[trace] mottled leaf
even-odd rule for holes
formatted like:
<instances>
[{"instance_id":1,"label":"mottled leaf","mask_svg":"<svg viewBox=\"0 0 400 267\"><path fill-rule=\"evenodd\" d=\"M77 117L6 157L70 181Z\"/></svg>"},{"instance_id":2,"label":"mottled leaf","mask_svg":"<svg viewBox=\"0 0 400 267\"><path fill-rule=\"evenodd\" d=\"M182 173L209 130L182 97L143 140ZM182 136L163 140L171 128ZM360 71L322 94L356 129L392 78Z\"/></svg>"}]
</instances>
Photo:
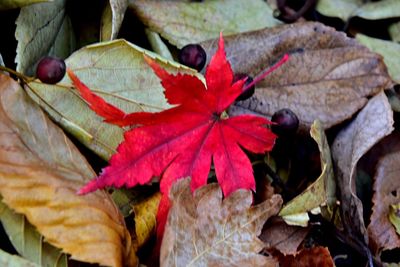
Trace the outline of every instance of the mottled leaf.
<instances>
[{"instance_id":1,"label":"mottled leaf","mask_svg":"<svg viewBox=\"0 0 400 267\"><path fill-rule=\"evenodd\" d=\"M76 73L82 81L107 101L127 112L146 111L160 111L169 107L163 95L163 88L151 69L144 61L143 55L145 54L154 59L170 72L176 73L177 71L195 74L193 71L172 61L168 61L155 54L140 48L123 40L117 40L88 46L76 52L66 60L67 67ZM123 139L123 129L103 122L102 118L95 114L72 88L72 83L66 74L62 81L56 85L42 84L39 80L29 83L28 93L49 113L52 118L81 142L103 158L108 160L114 152L117 146Z\"/></svg>"},{"instance_id":2,"label":"mottled leaf","mask_svg":"<svg viewBox=\"0 0 400 267\"><path fill-rule=\"evenodd\" d=\"M377 93L384 88L390 87L392 83L381 58L345 35L319 23L308 22L281 26L226 38L226 51L234 72L248 73L254 77L277 61L285 53L291 53L290 59L280 68L272 73L257 85L254 96L247 100L238 102L230 111L231 116L243 113L255 113L266 116L270 116L279 109L289 108L297 115L300 121L300 129L308 131L314 120L319 120L324 128L328 128L349 118L366 104L368 97ZM213 54L216 48L214 40L202 43L208 54Z\"/></svg>"},{"instance_id":3,"label":"mottled leaf","mask_svg":"<svg viewBox=\"0 0 400 267\"><path fill-rule=\"evenodd\" d=\"M27 75L33 75L36 67L37 61L42 57L49 54L55 55L59 57L66 57L71 53L75 46L72 28L68 17L67 17L65 8L66 0L55 0L51 2L32 5L22 8L16 22L17 26L15 35L18 42L17 51L17 55L15 60L17 64L17 71L21 72Z\"/></svg>"},{"instance_id":4,"label":"mottled leaf","mask_svg":"<svg viewBox=\"0 0 400 267\"><path fill-rule=\"evenodd\" d=\"M284 205L279 214L287 223L292 225L296 223L292 219L294 215L302 214L307 215L307 213L319 207L325 207L331 211L332 211L336 201L335 192L336 194L336 186L334 178L333 169L330 150L325 134L320 122L316 121L311 127L310 134L317 143L320 151L321 166L322 172L315 182L313 183L299 195ZM289 219L285 219L287 215Z\"/></svg>"},{"instance_id":5,"label":"mottled leaf","mask_svg":"<svg viewBox=\"0 0 400 267\"><path fill-rule=\"evenodd\" d=\"M0 3L0 10L5 10L9 9L18 8L33 4L38 3L51 1L49 0L2 0Z\"/></svg>"},{"instance_id":6,"label":"mottled leaf","mask_svg":"<svg viewBox=\"0 0 400 267\"><path fill-rule=\"evenodd\" d=\"M10 241L17 252L20 255L26 259L41 266L48 266L61 267L68 266L67 261L67 255L63 253L58 249L45 242L43 237L37 231L26 219L23 215L16 213L9 208L4 203L0 203L0 219L4 229Z\"/></svg>"},{"instance_id":7,"label":"mottled leaf","mask_svg":"<svg viewBox=\"0 0 400 267\"><path fill-rule=\"evenodd\" d=\"M188 2L172 1L136 0L130 2L129 6L142 21L147 26L152 30L159 33L172 44L176 45L179 48L190 43L196 43L213 38L217 38L222 31L225 36L237 33L261 29L267 27L272 27L281 23L273 17L272 12L273 12L265 2L261 0L221 0L217 1L207 0L200 3L193 1Z\"/></svg>"},{"instance_id":8,"label":"mottled leaf","mask_svg":"<svg viewBox=\"0 0 400 267\"><path fill-rule=\"evenodd\" d=\"M333 1L329 0L319 0L316 7L317 11L326 16L335 17L341 18L342 20L347 21L349 18L357 16L366 19L374 20L398 17L400 16L400 1L396 0L386 0L370 2L366 2L362 0L337 0Z\"/></svg>"},{"instance_id":9,"label":"mottled leaf","mask_svg":"<svg viewBox=\"0 0 400 267\"><path fill-rule=\"evenodd\" d=\"M128 0L108 0L106 5L103 11L101 22L100 37L100 41L106 41L116 39L123 20L124 18L125 12L128 6Z\"/></svg>"},{"instance_id":10,"label":"mottled leaf","mask_svg":"<svg viewBox=\"0 0 400 267\"><path fill-rule=\"evenodd\" d=\"M77 190L86 182L95 175L85 159L68 139L60 129L56 127L30 99L24 92L17 82L4 75L0 75L0 174L0 193L5 204L17 212L25 215L28 221L37 228L38 232L43 235L46 241L67 253L77 260L111 266L135 266L137 259L132 248L130 236L125 226L123 218L110 198L105 192L99 191L84 197L76 195Z\"/></svg>"},{"instance_id":11,"label":"mottled leaf","mask_svg":"<svg viewBox=\"0 0 400 267\"><path fill-rule=\"evenodd\" d=\"M156 216L159 204L161 197L161 193L156 193L150 197L134 205L133 204L133 209L135 216L134 220L135 222L135 230L137 241L137 246L140 247L147 242L152 235L155 234L156 226Z\"/></svg>"},{"instance_id":12,"label":"mottled leaf","mask_svg":"<svg viewBox=\"0 0 400 267\"><path fill-rule=\"evenodd\" d=\"M267 251L271 249L275 249L284 255L293 255L297 253L297 250L301 243L302 243L309 232L310 228L308 226L307 228L296 226L292 226L285 223L281 218L277 217L278 218L273 218L267 222L260 236L261 240L266 243L265 248Z\"/></svg>"},{"instance_id":13,"label":"mottled leaf","mask_svg":"<svg viewBox=\"0 0 400 267\"><path fill-rule=\"evenodd\" d=\"M373 187L374 193L372 201L373 202L372 213L368 230L371 245L375 251L392 249L400 247L400 236L396 233L396 229L389 220L389 216L392 204L393 205L400 203L400 171L399 167L400 163L400 151L384 155L378 162L374 179L374 183Z\"/></svg>"},{"instance_id":14,"label":"mottled leaf","mask_svg":"<svg viewBox=\"0 0 400 267\"><path fill-rule=\"evenodd\" d=\"M21 257L7 253L2 250L0 250L0 266L5 267L40 267L41 265L36 264L25 259Z\"/></svg>"},{"instance_id":15,"label":"mottled leaf","mask_svg":"<svg viewBox=\"0 0 400 267\"><path fill-rule=\"evenodd\" d=\"M354 238L360 238L368 245L368 238L363 217L363 207L361 202L356 193L355 169L358 161L371 147L393 131L393 112L383 91L370 100L353 121L349 125L339 132L332 145L332 155L335 166L338 186L340 193L342 220L346 231Z\"/></svg>"},{"instance_id":16,"label":"mottled leaf","mask_svg":"<svg viewBox=\"0 0 400 267\"><path fill-rule=\"evenodd\" d=\"M165 266L277 266L277 262L271 258L257 254L263 249L263 242L256 237L261 233L262 226L269 217L277 213L282 203L280 195L274 195L271 199L252 207L252 192L245 190L238 190L222 201L222 192L217 184L207 185L195 191L193 195L190 189L190 179L181 179L175 183L171 190L170 195L172 206L170 210L161 248L160 265Z\"/></svg>"},{"instance_id":17,"label":"mottled leaf","mask_svg":"<svg viewBox=\"0 0 400 267\"><path fill-rule=\"evenodd\" d=\"M389 74L396 82L400 83L400 44L391 41L387 41L379 39L369 37L361 34L357 34L356 39L361 43L373 51L383 56L385 64L388 68Z\"/></svg>"}]
</instances>

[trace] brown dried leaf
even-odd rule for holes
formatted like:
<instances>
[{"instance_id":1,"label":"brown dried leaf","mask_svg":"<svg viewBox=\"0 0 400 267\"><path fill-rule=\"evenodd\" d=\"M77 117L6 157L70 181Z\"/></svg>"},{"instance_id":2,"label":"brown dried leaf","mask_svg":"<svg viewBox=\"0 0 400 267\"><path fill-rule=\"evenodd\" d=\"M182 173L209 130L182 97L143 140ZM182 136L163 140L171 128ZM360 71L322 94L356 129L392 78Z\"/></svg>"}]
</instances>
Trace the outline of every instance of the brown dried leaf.
<instances>
[{"instance_id":1,"label":"brown dried leaf","mask_svg":"<svg viewBox=\"0 0 400 267\"><path fill-rule=\"evenodd\" d=\"M19 84L7 76L0 74L0 192L6 204L17 212L25 215L29 222L35 226L48 243L60 248L77 260L109 266L136 266L137 260L131 244L131 239L120 213L109 197L105 192L100 191L84 196L77 196L76 191L95 175L86 160L58 127L54 125L23 91Z\"/></svg>"},{"instance_id":2,"label":"brown dried leaf","mask_svg":"<svg viewBox=\"0 0 400 267\"><path fill-rule=\"evenodd\" d=\"M280 26L268 29L225 37L227 55L234 71L245 73L255 76L270 66L286 53L292 53L289 61L258 84L254 96L247 100L238 102L235 107L231 109L231 114L250 113L255 113L266 116L270 116L276 111L283 108L289 108L295 112L299 118L301 128L308 131L313 121L319 120L325 129L337 124L349 118L367 103L367 97L378 93L381 89L389 87L392 83L381 57L371 52L365 47L341 33L319 23L307 22ZM213 54L216 48L217 42L210 40L202 44L209 55Z\"/></svg>"},{"instance_id":3,"label":"brown dried leaf","mask_svg":"<svg viewBox=\"0 0 400 267\"><path fill-rule=\"evenodd\" d=\"M277 217L269 220L264 228L265 228L260 236L261 240L266 243L265 250L274 249L280 251L284 255L293 255L297 253L297 249L304 239L309 232L310 228L306 228L297 226L293 226L286 224L281 218Z\"/></svg>"},{"instance_id":4,"label":"brown dried leaf","mask_svg":"<svg viewBox=\"0 0 400 267\"><path fill-rule=\"evenodd\" d=\"M324 247L315 247L308 249L303 249L296 255L290 255L286 256L280 255L276 255L279 259L280 267L308 267L312 266L325 267L331 267L335 266L332 258L328 249Z\"/></svg>"},{"instance_id":5,"label":"brown dried leaf","mask_svg":"<svg viewBox=\"0 0 400 267\"><path fill-rule=\"evenodd\" d=\"M373 187L374 191L371 221L368 227L368 232L371 244L374 250L387 249L392 249L400 247L400 238L395 228L389 220L390 207L391 205L400 203L400 178L399 180L400 172L400 152L388 154L382 157L378 163L377 170L375 176L375 181Z\"/></svg>"},{"instance_id":6,"label":"brown dried leaf","mask_svg":"<svg viewBox=\"0 0 400 267\"><path fill-rule=\"evenodd\" d=\"M359 160L367 151L384 137L390 134L393 130L393 112L383 91L370 100L368 103L357 116L353 122L341 131L335 139L332 148L332 155L337 172L336 174L341 201L342 218L345 229L353 238L361 238L368 245L368 238L363 218L363 206L356 194L355 168Z\"/></svg>"},{"instance_id":7,"label":"brown dried leaf","mask_svg":"<svg viewBox=\"0 0 400 267\"><path fill-rule=\"evenodd\" d=\"M264 247L263 242L257 238L261 231L263 225L267 219L278 212L282 204L282 200L279 195L275 195L269 200L255 206L251 206L252 200L252 192L245 190L238 190L222 201L222 192L217 184L211 184L196 190L193 197L190 187L190 179L181 179L172 188L170 194L172 205L169 213L162 244L160 261L162 266L278 266L274 259L258 254Z\"/></svg>"}]
</instances>

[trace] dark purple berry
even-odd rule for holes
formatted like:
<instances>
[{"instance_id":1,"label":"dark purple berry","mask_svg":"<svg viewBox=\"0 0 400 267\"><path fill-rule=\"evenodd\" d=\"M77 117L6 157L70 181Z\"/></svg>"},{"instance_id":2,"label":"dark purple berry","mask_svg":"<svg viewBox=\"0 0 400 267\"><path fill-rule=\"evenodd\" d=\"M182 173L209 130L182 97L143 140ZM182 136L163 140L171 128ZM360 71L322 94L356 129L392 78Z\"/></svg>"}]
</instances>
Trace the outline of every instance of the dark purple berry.
<instances>
[{"instance_id":1,"label":"dark purple berry","mask_svg":"<svg viewBox=\"0 0 400 267\"><path fill-rule=\"evenodd\" d=\"M233 79L233 83L239 80L246 79L246 81L243 87L243 89L252 82L253 82L253 78L250 76L246 74L242 73L238 73L234 75ZM236 98L236 101L240 101L245 100L249 98L254 94L255 90L255 85L254 85L249 88Z\"/></svg>"},{"instance_id":2,"label":"dark purple berry","mask_svg":"<svg viewBox=\"0 0 400 267\"><path fill-rule=\"evenodd\" d=\"M271 121L276 123L271 126L272 131L278 135L281 136L286 136L290 135L295 134L297 130L299 125L299 121L298 118L294 112L289 109L281 109L273 114Z\"/></svg>"},{"instance_id":3,"label":"dark purple berry","mask_svg":"<svg viewBox=\"0 0 400 267\"><path fill-rule=\"evenodd\" d=\"M59 58L48 56L42 58L39 62L37 66L36 73L37 78L44 83L50 84L54 84L60 81L64 77L66 70L66 66L64 60L63 60Z\"/></svg>"},{"instance_id":4,"label":"dark purple berry","mask_svg":"<svg viewBox=\"0 0 400 267\"><path fill-rule=\"evenodd\" d=\"M197 70L197 71L201 71L203 68L206 62L206 53L204 49L198 44L189 44L185 46L180 50L178 57L179 62L182 64Z\"/></svg>"}]
</instances>

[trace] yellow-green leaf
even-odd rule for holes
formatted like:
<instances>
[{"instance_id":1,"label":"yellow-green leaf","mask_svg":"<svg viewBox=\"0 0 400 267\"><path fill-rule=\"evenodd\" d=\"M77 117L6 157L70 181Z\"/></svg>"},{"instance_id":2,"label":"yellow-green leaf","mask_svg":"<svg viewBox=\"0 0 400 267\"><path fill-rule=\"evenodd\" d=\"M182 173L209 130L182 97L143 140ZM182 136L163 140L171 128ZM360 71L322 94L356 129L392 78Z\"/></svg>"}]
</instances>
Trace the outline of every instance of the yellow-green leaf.
<instances>
[{"instance_id":1,"label":"yellow-green leaf","mask_svg":"<svg viewBox=\"0 0 400 267\"><path fill-rule=\"evenodd\" d=\"M156 215L158 210L158 206L161 198L161 193L157 193L133 206L133 208L135 215L135 229L137 241L137 246L140 247L148 241L151 236L155 233L156 223Z\"/></svg>"},{"instance_id":2,"label":"yellow-green leaf","mask_svg":"<svg viewBox=\"0 0 400 267\"><path fill-rule=\"evenodd\" d=\"M211 0L207 0L200 2L191 1L187 2L174 1L136 0L130 2L129 6L142 21L146 25L152 30L159 33L172 44L176 45L179 48L190 43L196 43L218 37L221 31L225 36L237 33L261 29L267 27L272 27L281 23L273 17L271 8L263 0L221 0L217 1Z\"/></svg>"},{"instance_id":3,"label":"yellow-green leaf","mask_svg":"<svg viewBox=\"0 0 400 267\"><path fill-rule=\"evenodd\" d=\"M49 0L1 0L0 3L0 10L5 10L9 9L18 8L33 4L38 3L51 1Z\"/></svg>"},{"instance_id":4,"label":"yellow-green leaf","mask_svg":"<svg viewBox=\"0 0 400 267\"><path fill-rule=\"evenodd\" d=\"M398 43L400 43L400 22L396 22L396 23L391 24L388 29L390 35L392 40Z\"/></svg>"},{"instance_id":5,"label":"yellow-green leaf","mask_svg":"<svg viewBox=\"0 0 400 267\"><path fill-rule=\"evenodd\" d=\"M392 79L399 83L400 81L400 44L390 41L383 40L369 37L361 34L357 34L356 39L361 43L373 51L383 56L385 64L387 65L389 73Z\"/></svg>"},{"instance_id":6,"label":"yellow-green leaf","mask_svg":"<svg viewBox=\"0 0 400 267\"><path fill-rule=\"evenodd\" d=\"M171 53L166 45L163 41L158 33L150 30L151 29L146 28L145 31L147 38L148 39L153 51L154 51L165 58L171 60L173 60Z\"/></svg>"},{"instance_id":7,"label":"yellow-green leaf","mask_svg":"<svg viewBox=\"0 0 400 267\"><path fill-rule=\"evenodd\" d=\"M0 250L0 266L5 267L40 267L41 265L36 264L25 259L21 257L7 253L2 250Z\"/></svg>"},{"instance_id":8,"label":"yellow-green leaf","mask_svg":"<svg viewBox=\"0 0 400 267\"><path fill-rule=\"evenodd\" d=\"M103 11L101 22L100 35L100 41L107 41L115 39L117 36L123 20L125 12L128 6L128 0L109 0L106 5Z\"/></svg>"},{"instance_id":9,"label":"yellow-green leaf","mask_svg":"<svg viewBox=\"0 0 400 267\"><path fill-rule=\"evenodd\" d=\"M349 18L356 16L366 19L373 20L383 19L396 17L400 17L400 1L396 0L386 0L370 2L365 3L365 1L359 0L319 0L316 7L317 11L326 16L342 18L341 19L346 22Z\"/></svg>"},{"instance_id":10,"label":"yellow-green leaf","mask_svg":"<svg viewBox=\"0 0 400 267\"><path fill-rule=\"evenodd\" d=\"M398 235L400 235L400 202L399 204L393 205L390 206L389 217L390 222L392 223L395 228Z\"/></svg>"},{"instance_id":11,"label":"yellow-green leaf","mask_svg":"<svg viewBox=\"0 0 400 267\"><path fill-rule=\"evenodd\" d=\"M0 75L0 193L3 198L3 202L18 213L25 215L27 219L44 237L47 242L67 253L77 260L109 266L135 266L138 262L131 244L131 238L125 225L123 218L107 193L101 190L85 196L76 195L77 190L90 180L95 174L88 163L75 146L68 139L63 132L48 119L40 108L31 101L16 81L5 75Z\"/></svg>"},{"instance_id":12,"label":"yellow-green leaf","mask_svg":"<svg viewBox=\"0 0 400 267\"><path fill-rule=\"evenodd\" d=\"M61 252L61 250L56 248L45 242L43 236L39 234L35 228L29 223L23 215L16 213L9 208L8 208L6 204L0 202L0 220L12 244L17 252L26 259L41 266L46 266L61 267L68 266L67 259L67 255Z\"/></svg>"},{"instance_id":13,"label":"yellow-green leaf","mask_svg":"<svg viewBox=\"0 0 400 267\"><path fill-rule=\"evenodd\" d=\"M198 74L192 70L172 61L168 61L153 53L122 40L117 40L88 46L74 53L66 61L67 67L73 70L86 85L109 102L128 112L149 111L160 111L169 107L165 99L160 81L150 68L145 62L143 56L145 54L153 58L170 72L183 71L187 73ZM103 122L102 118L96 115L72 88L72 83L67 76L57 85L50 85L35 81L29 84L28 91L34 100L40 104L50 115L57 122L65 129L76 137L81 142L103 158L107 159L114 153L117 146L123 139L123 129Z\"/></svg>"},{"instance_id":14,"label":"yellow-green leaf","mask_svg":"<svg viewBox=\"0 0 400 267\"><path fill-rule=\"evenodd\" d=\"M308 219L307 213L317 209L317 213L319 207L328 206L328 210L332 211L336 201L335 194L336 186L334 178L332 162L330 151L323 127L319 121L316 121L312 124L310 134L317 143L320 151L321 166L322 172L316 181L312 184L304 191L299 195L285 205L282 209L279 214L287 223L293 225L306 226Z\"/></svg>"}]
</instances>

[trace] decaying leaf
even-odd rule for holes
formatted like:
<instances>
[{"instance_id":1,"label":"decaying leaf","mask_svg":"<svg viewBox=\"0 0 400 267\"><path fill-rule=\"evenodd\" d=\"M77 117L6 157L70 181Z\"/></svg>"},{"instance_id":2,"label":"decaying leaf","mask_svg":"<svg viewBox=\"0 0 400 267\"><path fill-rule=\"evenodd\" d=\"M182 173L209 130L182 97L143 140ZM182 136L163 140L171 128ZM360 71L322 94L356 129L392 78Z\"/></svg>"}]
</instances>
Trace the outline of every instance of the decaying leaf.
<instances>
[{"instance_id":1,"label":"decaying leaf","mask_svg":"<svg viewBox=\"0 0 400 267\"><path fill-rule=\"evenodd\" d=\"M277 213L282 203L280 195L275 195L270 199L258 205L251 207L252 199L251 191L238 190L222 201L222 192L217 184L207 185L195 191L193 195L190 189L190 179L181 179L175 183L170 192L170 196L172 203L166 227L161 250L160 265L166 266L278 266L274 259L257 254L263 249L263 242L256 237L261 233L262 226L269 217Z\"/></svg>"},{"instance_id":2,"label":"decaying leaf","mask_svg":"<svg viewBox=\"0 0 400 267\"><path fill-rule=\"evenodd\" d=\"M66 60L67 67L72 70L93 90L109 102L127 112L150 111L160 111L169 107L163 93L163 89L150 67L144 62L143 53L155 60L171 73L181 72L195 75L194 71L172 61L167 61L155 54L122 40L117 40L88 46L76 52ZM123 139L123 129L103 122L102 118L96 115L78 95L71 89L72 83L66 74L62 81L56 85L43 84L38 81L30 82L28 89L30 96L46 110L52 118L81 142L107 161L114 153L117 146Z\"/></svg>"},{"instance_id":3,"label":"decaying leaf","mask_svg":"<svg viewBox=\"0 0 400 267\"><path fill-rule=\"evenodd\" d=\"M66 57L74 50L74 35L71 24L65 10L66 0L54 0L54 1L27 6L22 8L16 22L17 27L15 35L18 42L16 61L18 71L27 75L33 75L36 65L40 58L49 54L55 55L62 58Z\"/></svg>"},{"instance_id":4,"label":"decaying leaf","mask_svg":"<svg viewBox=\"0 0 400 267\"><path fill-rule=\"evenodd\" d=\"M311 128L311 135L318 145L320 152L321 166L322 172L315 182L313 183L299 195L284 205L279 214L288 224L293 225L306 226L308 222L308 212L320 207L328 210L327 214L331 216L336 200L335 194L336 192L336 186L334 178L330 149L323 129L319 121L315 121ZM294 215L297 218L307 218L307 221L302 220L298 221L293 220ZM331 220L329 216L328 220Z\"/></svg>"},{"instance_id":5,"label":"decaying leaf","mask_svg":"<svg viewBox=\"0 0 400 267\"><path fill-rule=\"evenodd\" d=\"M61 249L77 260L111 266L136 266L137 260L131 244L131 239L122 217L109 197L105 192L99 191L84 197L76 195L77 190L94 175L89 164L59 128L57 128L27 96L17 82L4 75L0 75L0 192L4 203L17 212L25 215L28 221L35 226L44 237L47 242Z\"/></svg>"},{"instance_id":6,"label":"decaying leaf","mask_svg":"<svg viewBox=\"0 0 400 267\"><path fill-rule=\"evenodd\" d=\"M316 266L331 267L335 266L334 262L327 247L317 247L301 249L297 255L274 255L279 259L280 267L305 267Z\"/></svg>"},{"instance_id":7,"label":"decaying leaf","mask_svg":"<svg viewBox=\"0 0 400 267\"><path fill-rule=\"evenodd\" d=\"M356 16L361 18L373 20L389 18L398 17L400 16L400 2L396 0L390 0L374 1L368 2L361 0L337 0L333 1L329 0L319 0L317 3L316 9L322 14L326 16L335 17L341 18L342 20L346 21L352 17Z\"/></svg>"},{"instance_id":8,"label":"decaying leaf","mask_svg":"<svg viewBox=\"0 0 400 267\"><path fill-rule=\"evenodd\" d=\"M66 267L68 266L68 262L67 255L61 252L61 250L56 248L45 242L43 236L38 233L34 226L33 226L26 220L25 216L16 213L0 201L0 220L9 239L18 254L28 260L41 266Z\"/></svg>"},{"instance_id":9,"label":"decaying leaf","mask_svg":"<svg viewBox=\"0 0 400 267\"><path fill-rule=\"evenodd\" d=\"M260 237L261 240L266 243L265 250L275 249L284 255L295 255L299 246L303 241L309 232L310 228L306 227L293 226L289 225L279 217L269 219L264 228Z\"/></svg>"},{"instance_id":10,"label":"decaying leaf","mask_svg":"<svg viewBox=\"0 0 400 267\"><path fill-rule=\"evenodd\" d=\"M356 38L359 42L367 47L373 51L383 56L384 60L389 72L390 76L398 83L400 83L400 44L390 41L383 40L375 38L372 38L362 34L356 34ZM400 5L399 8L400 10Z\"/></svg>"},{"instance_id":11,"label":"decaying leaf","mask_svg":"<svg viewBox=\"0 0 400 267\"><path fill-rule=\"evenodd\" d=\"M285 53L291 53L291 57L284 67L277 70L258 84L254 95L250 99L238 102L230 114L255 113L266 116L270 116L279 109L289 108L297 115L300 121L300 129L308 131L314 120L319 120L324 128L328 128L349 118L367 103L367 98L377 93L382 89L390 87L392 83L385 66L380 56L371 52L367 49L345 35L319 23L308 22L281 26L254 32L246 33L226 38L226 49L229 60L235 73L248 73L254 77L274 63ZM212 40L202 43L208 54L213 54L216 48L216 42Z\"/></svg>"},{"instance_id":12,"label":"decaying leaf","mask_svg":"<svg viewBox=\"0 0 400 267\"><path fill-rule=\"evenodd\" d=\"M393 131L393 112L383 91L370 100L353 121L337 135L332 146L332 155L337 172L336 174L340 195L342 216L342 220L346 231L354 238L359 238L368 244L368 237L363 218L363 206L356 194L355 168L360 158L374 145Z\"/></svg>"},{"instance_id":13,"label":"decaying leaf","mask_svg":"<svg viewBox=\"0 0 400 267\"><path fill-rule=\"evenodd\" d=\"M41 265L36 264L25 259L21 257L7 253L2 250L0 250L0 266L5 267L40 267Z\"/></svg>"},{"instance_id":14,"label":"decaying leaf","mask_svg":"<svg viewBox=\"0 0 400 267\"><path fill-rule=\"evenodd\" d=\"M156 193L148 198L134 205L133 206L133 210L135 215L134 219L135 223L135 230L137 242L136 246L140 247L148 241L151 236L155 233L156 229L156 216L159 204L161 197L161 193Z\"/></svg>"},{"instance_id":15,"label":"decaying leaf","mask_svg":"<svg viewBox=\"0 0 400 267\"><path fill-rule=\"evenodd\" d=\"M107 41L115 39L117 36L123 20L125 12L128 6L128 0L108 0L106 5L103 11L101 22L100 33L100 41Z\"/></svg>"},{"instance_id":16,"label":"decaying leaf","mask_svg":"<svg viewBox=\"0 0 400 267\"><path fill-rule=\"evenodd\" d=\"M159 33L172 44L176 45L179 48L190 43L196 43L213 38L217 38L222 31L225 36L237 33L261 29L267 27L272 27L281 23L273 17L271 8L262 0L245 0L247 1L235 0L203 1L199 4L194 1L174 1L142 0L130 1L130 7L134 12L142 21L146 25L152 30Z\"/></svg>"},{"instance_id":17,"label":"decaying leaf","mask_svg":"<svg viewBox=\"0 0 400 267\"><path fill-rule=\"evenodd\" d=\"M0 3L0 10L5 10L9 9L18 8L37 3L46 2L51 1L49 0L2 0Z\"/></svg>"},{"instance_id":18,"label":"decaying leaf","mask_svg":"<svg viewBox=\"0 0 400 267\"><path fill-rule=\"evenodd\" d=\"M373 189L374 189L372 213L370 223L368 226L368 232L370 239L370 245L375 251L391 249L400 247L400 236L396 233L396 229L389 220L389 216L391 208L391 205L400 204L400 168L399 170L400 162L400 151L384 155L378 162L374 182Z\"/></svg>"}]
</instances>

